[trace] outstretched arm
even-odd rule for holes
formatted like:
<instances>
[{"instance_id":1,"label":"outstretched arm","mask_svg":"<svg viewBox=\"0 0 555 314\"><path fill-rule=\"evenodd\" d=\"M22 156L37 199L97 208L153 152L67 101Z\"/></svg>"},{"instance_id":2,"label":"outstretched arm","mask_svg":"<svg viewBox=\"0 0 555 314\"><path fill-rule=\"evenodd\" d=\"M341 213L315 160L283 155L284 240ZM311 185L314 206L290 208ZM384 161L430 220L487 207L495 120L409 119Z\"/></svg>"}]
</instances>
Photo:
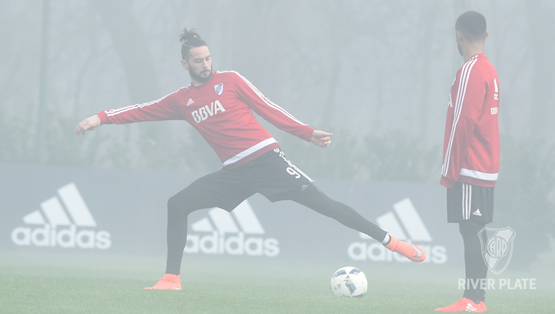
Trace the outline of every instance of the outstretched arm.
<instances>
[{"instance_id":1,"label":"outstretched arm","mask_svg":"<svg viewBox=\"0 0 555 314\"><path fill-rule=\"evenodd\" d=\"M331 136L334 134L319 130L314 130L311 137L310 141L314 144L319 146L323 148L328 147L331 143Z\"/></svg>"},{"instance_id":2,"label":"outstretched arm","mask_svg":"<svg viewBox=\"0 0 555 314\"><path fill-rule=\"evenodd\" d=\"M82 134L84 135L87 130L94 130L102 124L101 121L100 117L97 115L95 115L85 119L76 126L75 133L77 135Z\"/></svg>"},{"instance_id":3,"label":"outstretched arm","mask_svg":"<svg viewBox=\"0 0 555 314\"><path fill-rule=\"evenodd\" d=\"M266 97L253 85L245 78L238 73L234 73L235 77L233 81L236 85L236 91L240 99L244 101L249 107L266 120L278 128L284 131L294 135L307 141L311 141L311 137L313 133L314 129L298 120L288 112L271 101Z\"/></svg>"},{"instance_id":4,"label":"outstretched arm","mask_svg":"<svg viewBox=\"0 0 555 314\"><path fill-rule=\"evenodd\" d=\"M123 124L147 121L176 120L183 118L177 108L179 104L178 91L170 94L160 99L146 103L132 105L121 108L104 111L102 111L84 120L78 124L75 130L75 135L84 134L88 130L94 130L102 124Z\"/></svg>"}]
</instances>

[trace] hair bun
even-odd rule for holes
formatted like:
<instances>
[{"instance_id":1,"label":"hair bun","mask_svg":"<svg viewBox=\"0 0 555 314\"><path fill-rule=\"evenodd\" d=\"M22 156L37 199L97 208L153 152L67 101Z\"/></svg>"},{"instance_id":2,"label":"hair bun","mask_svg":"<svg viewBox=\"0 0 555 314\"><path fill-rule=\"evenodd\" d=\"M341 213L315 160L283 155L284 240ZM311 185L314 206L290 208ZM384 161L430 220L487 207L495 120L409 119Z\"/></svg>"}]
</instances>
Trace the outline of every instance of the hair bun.
<instances>
[{"instance_id":1,"label":"hair bun","mask_svg":"<svg viewBox=\"0 0 555 314\"><path fill-rule=\"evenodd\" d=\"M201 40L201 38L196 29L191 29L189 32L186 27L185 29L184 27L183 32L179 37L180 42L183 43L184 43L191 39L195 38Z\"/></svg>"},{"instance_id":2,"label":"hair bun","mask_svg":"<svg viewBox=\"0 0 555 314\"><path fill-rule=\"evenodd\" d=\"M207 46L207 45L201 38L196 29L192 29L189 31L185 27L182 34L179 37L179 39L182 44L181 51L182 57L185 61L189 51L189 50L196 47Z\"/></svg>"}]
</instances>

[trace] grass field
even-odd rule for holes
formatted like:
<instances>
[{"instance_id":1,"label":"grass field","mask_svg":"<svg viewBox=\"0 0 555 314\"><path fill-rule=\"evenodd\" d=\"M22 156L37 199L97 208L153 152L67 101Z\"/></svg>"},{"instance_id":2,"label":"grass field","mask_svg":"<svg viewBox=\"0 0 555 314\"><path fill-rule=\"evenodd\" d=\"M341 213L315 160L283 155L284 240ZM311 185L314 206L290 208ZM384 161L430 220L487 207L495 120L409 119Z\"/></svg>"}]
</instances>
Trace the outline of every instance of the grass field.
<instances>
[{"instance_id":1,"label":"grass field","mask_svg":"<svg viewBox=\"0 0 555 314\"><path fill-rule=\"evenodd\" d=\"M369 282L369 293L361 299L336 298L330 292L329 281L333 272L342 265L331 262L327 263L287 262L269 259L259 259L255 264L244 259L226 260L187 256L182 275L183 291L149 291L142 288L154 284L163 274L165 259L160 257L64 254L60 255L14 252L0 252L0 313L320 313L432 313L435 308L445 306L461 297L462 291L457 289L457 279L463 275L462 270L408 263L403 268L366 262L355 265L365 272ZM555 294L553 259L548 258L528 271L520 273L506 271L497 277L510 278L536 278L536 290L488 290L488 313L555 313L553 298Z\"/></svg>"}]
</instances>

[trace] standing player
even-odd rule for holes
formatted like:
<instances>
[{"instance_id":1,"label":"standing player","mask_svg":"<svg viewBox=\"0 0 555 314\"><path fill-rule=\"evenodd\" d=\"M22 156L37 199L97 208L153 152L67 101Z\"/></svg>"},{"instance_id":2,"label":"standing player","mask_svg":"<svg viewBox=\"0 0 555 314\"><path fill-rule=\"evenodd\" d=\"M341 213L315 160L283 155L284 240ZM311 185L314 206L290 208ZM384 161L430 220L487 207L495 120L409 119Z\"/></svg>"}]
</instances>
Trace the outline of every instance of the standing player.
<instances>
[{"instance_id":1,"label":"standing player","mask_svg":"<svg viewBox=\"0 0 555 314\"><path fill-rule=\"evenodd\" d=\"M498 123L499 101L499 83L496 71L484 54L484 44L488 34L486 30L486 20L482 14L471 10L459 16L456 22L456 38L459 51L466 62L458 71L451 87L444 142L441 184L447 187L447 203L448 223L459 223L459 229L463 239L466 277L466 287L462 299L447 307L435 310L439 312L486 312L485 299L485 290L480 288L480 282L486 280L487 268L482 256L479 232L493 220L494 189L498 175L500 156ZM483 233L484 238L488 236Z\"/></svg>"},{"instance_id":2,"label":"standing player","mask_svg":"<svg viewBox=\"0 0 555 314\"><path fill-rule=\"evenodd\" d=\"M201 134L214 150L223 163L222 169L198 179L186 188L170 198L168 202L167 245L167 259L166 274L157 284L147 289L180 290L180 268L187 237L187 220L190 213L200 209L216 207L231 211L244 200L256 193L260 193L273 202L283 200L293 200L379 241L387 248L417 262L422 262L426 256L425 252L417 246L401 241L367 220L347 205L332 200L319 190L311 179L289 161L274 138L257 121L251 109L277 127L321 147L330 146L332 134L312 128L298 120L289 113L269 100L248 80L236 72L212 71L212 60L208 46L195 31L184 31L180 38L182 45L182 65L190 74L191 84L156 101L101 112L82 121L75 130L77 135L96 128L102 124L122 124L144 121L167 120L186 120Z\"/></svg>"}]
</instances>

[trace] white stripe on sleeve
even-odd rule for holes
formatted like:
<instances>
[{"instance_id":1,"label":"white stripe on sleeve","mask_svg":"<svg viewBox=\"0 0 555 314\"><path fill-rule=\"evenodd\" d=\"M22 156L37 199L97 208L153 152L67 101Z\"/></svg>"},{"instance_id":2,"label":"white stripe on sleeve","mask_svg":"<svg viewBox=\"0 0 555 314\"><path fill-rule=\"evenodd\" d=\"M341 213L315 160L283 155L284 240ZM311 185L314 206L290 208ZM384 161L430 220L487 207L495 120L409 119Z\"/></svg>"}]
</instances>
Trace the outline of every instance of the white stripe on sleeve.
<instances>
[{"instance_id":1,"label":"white stripe on sleeve","mask_svg":"<svg viewBox=\"0 0 555 314\"><path fill-rule=\"evenodd\" d=\"M453 123L451 131L448 145L445 156L443 171L442 175L446 178L449 167L450 157L455 134L456 127L459 120L462 109L463 104L467 86L471 71L473 67L477 60L477 55L475 57L466 62L461 72L461 76L457 93L456 103L455 103Z\"/></svg>"}]
</instances>

